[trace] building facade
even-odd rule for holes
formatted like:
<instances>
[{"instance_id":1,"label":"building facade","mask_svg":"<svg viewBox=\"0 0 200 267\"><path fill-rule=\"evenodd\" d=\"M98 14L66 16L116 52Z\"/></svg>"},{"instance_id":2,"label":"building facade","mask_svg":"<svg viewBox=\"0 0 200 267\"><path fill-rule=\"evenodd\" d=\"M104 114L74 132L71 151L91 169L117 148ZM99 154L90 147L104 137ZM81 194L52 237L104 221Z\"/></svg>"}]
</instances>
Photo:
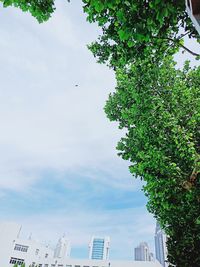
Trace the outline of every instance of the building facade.
<instances>
[{"instance_id":1,"label":"building facade","mask_svg":"<svg viewBox=\"0 0 200 267\"><path fill-rule=\"evenodd\" d=\"M159 224L157 223L156 222L155 239L155 247L156 259L160 262L163 267L167 267L168 265L166 261L167 259L167 251L166 242L167 240L166 235L162 229L161 229Z\"/></svg>"},{"instance_id":2,"label":"building facade","mask_svg":"<svg viewBox=\"0 0 200 267\"><path fill-rule=\"evenodd\" d=\"M30 236L27 240L20 237L22 227L19 225L11 223L6 223L4 224L0 223L0 239L1 243L0 256L0 267L13 267L15 263L20 267L24 262L27 267L92 267L162 267L158 261L154 262L125 261L102 260L87 259L89 260L77 259L69 259L67 252L66 245L68 246L69 242L64 237L60 238L57 245L55 251L48 246L43 245L33 240ZM109 248L109 238L105 238L105 247Z\"/></svg>"},{"instance_id":3,"label":"building facade","mask_svg":"<svg viewBox=\"0 0 200 267\"><path fill-rule=\"evenodd\" d=\"M70 257L71 248L70 243L66 238L64 234L63 237L62 237L59 239L54 252L54 258L62 258L60 259L67 257L67 258Z\"/></svg>"},{"instance_id":4,"label":"building facade","mask_svg":"<svg viewBox=\"0 0 200 267\"><path fill-rule=\"evenodd\" d=\"M110 239L109 237L95 237L93 236L89 245L89 259L98 260L108 260L109 258Z\"/></svg>"},{"instance_id":5,"label":"building facade","mask_svg":"<svg viewBox=\"0 0 200 267\"><path fill-rule=\"evenodd\" d=\"M194 25L194 26L199 34L200 36L200 1L198 0L185 0L186 4L186 9L188 14Z\"/></svg>"},{"instance_id":6,"label":"building facade","mask_svg":"<svg viewBox=\"0 0 200 267\"><path fill-rule=\"evenodd\" d=\"M134 250L135 257L135 261L153 261L153 253L150 252L148 244L145 242L143 242L138 245L140 246L137 246Z\"/></svg>"},{"instance_id":7,"label":"building facade","mask_svg":"<svg viewBox=\"0 0 200 267\"><path fill-rule=\"evenodd\" d=\"M147 261L125 261L107 260L96 260L72 259L67 259L63 261L57 259L53 262L49 261L51 260L49 258L48 261L44 262L42 266L41 264L41 267L162 267L158 261L153 262Z\"/></svg>"},{"instance_id":8,"label":"building facade","mask_svg":"<svg viewBox=\"0 0 200 267\"><path fill-rule=\"evenodd\" d=\"M68 258L70 250L68 241L64 237L60 238L56 247L55 251L47 245L40 244L40 243L34 240L30 237L27 239L23 239L20 237L22 227L20 225L13 223L0 223L0 239L1 243L0 252L0 267L9 267L15 265L13 264L18 264L18 267L24 263L28 266L34 267L39 264L39 267L42 267L41 263L50 259L52 261L57 257L63 259Z\"/></svg>"}]
</instances>

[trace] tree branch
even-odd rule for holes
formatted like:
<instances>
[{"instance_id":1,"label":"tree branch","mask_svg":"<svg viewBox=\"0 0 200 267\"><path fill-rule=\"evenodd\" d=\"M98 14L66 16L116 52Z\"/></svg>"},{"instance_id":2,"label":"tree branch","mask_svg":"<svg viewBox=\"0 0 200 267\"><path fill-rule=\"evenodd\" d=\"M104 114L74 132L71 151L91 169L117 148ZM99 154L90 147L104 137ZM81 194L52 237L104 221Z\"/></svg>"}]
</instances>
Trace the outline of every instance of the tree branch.
<instances>
[{"instance_id":1,"label":"tree branch","mask_svg":"<svg viewBox=\"0 0 200 267\"><path fill-rule=\"evenodd\" d=\"M185 36L189 34L189 31L185 32L185 33L180 35L177 39L179 40L183 38Z\"/></svg>"},{"instance_id":2,"label":"tree branch","mask_svg":"<svg viewBox=\"0 0 200 267\"><path fill-rule=\"evenodd\" d=\"M175 40L171 38L166 38L166 39L171 41L176 44L177 44L188 52L194 56L200 56L200 54L198 54L194 52L180 43L179 40L175 39Z\"/></svg>"},{"instance_id":3,"label":"tree branch","mask_svg":"<svg viewBox=\"0 0 200 267\"><path fill-rule=\"evenodd\" d=\"M191 190L192 187L195 186L198 175L200 172L200 156L198 153L197 155L197 159L195 161L195 165L191 175L190 174L189 180L184 181L182 184L183 188L187 190Z\"/></svg>"},{"instance_id":4,"label":"tree branch","mask_svg":"<svg viewBox=\"0 0 200 267\"><path fill-rule=\"evenodd\" d=\"M194 184L196 180L198 175L200 172L200 156L198 155L197 154L197 159L195 160L195 164L194 168L190 177L190 182Z\"/></svg>"}]
</instances>

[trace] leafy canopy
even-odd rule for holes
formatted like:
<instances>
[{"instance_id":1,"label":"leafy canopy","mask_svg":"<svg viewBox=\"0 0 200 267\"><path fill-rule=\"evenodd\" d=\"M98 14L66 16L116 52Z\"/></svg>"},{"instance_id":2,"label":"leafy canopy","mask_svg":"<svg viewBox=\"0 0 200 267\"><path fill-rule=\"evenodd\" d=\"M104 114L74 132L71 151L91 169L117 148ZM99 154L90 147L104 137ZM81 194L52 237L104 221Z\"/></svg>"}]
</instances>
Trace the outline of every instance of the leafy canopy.
<instances>
[{"instance_id":1,"label":"leafy canopy","mask_svg":"<svg viewBox=\"0 0 200 267\"><path fill-rule=\"evenodd\" d=\"M33 16L40 22L47 21L50 17L52 13L53 13L55 9L54 0L0 0L0 2L2 2L4 7L13 6L21 9L21 10L26 12L26 11L30 12L32 16Z\"/></svg>"},{"instance_id":2,"label":"leafy canopy","mask_svg":"<svg viewBox=\"0 0 200 267\"><path fill-rule=\"evenodd\" d=\"M169 257L169 261L179 267L200 266L200 257L199 253L200 241L200 133L200 66L196 69L190 69L188 62L182 71L175 68L175 64L171 58L167 58L160 64L153 64L148 59L138 62L126 69L117 70L117 83L116 92L110 95L105 107L105 112L110 120L119 122L119 128L125 128L127 133L118 144L117 148L123 159L131 161L130 170L132 174L143 179L146 183L143 190L148 198L148 210L153 213L169 236L168 243Z\"/></svg>"},{"instance_id":3,"label":"leafy canopy","mask_svg":"<svg viewBox=\"0 0 200 267\"><path fill-rule=\"evenodd\" d=\"M88 20L91 22L97 22L104 32L99 37L98 41L94 42L90 47L93 53L98 59L101 62L108 62L112 67L121 66L133 62L138 58L155 57L157 60L161 58L162 59L164 54L172 54L176 52L179 47L183 45L183 41L182 40L183 34L180 34L180 27L182 27L184 33L187 33L189 37L197 37L198 35L192 24L192 23L185 10L185 1L181 0L176 1L172 0L167 1L157 0L146 1L142 0L128 0L124 1L118 0L83 0L84 6L84 10L88 15Z\"/></svg>"}]
</instances>

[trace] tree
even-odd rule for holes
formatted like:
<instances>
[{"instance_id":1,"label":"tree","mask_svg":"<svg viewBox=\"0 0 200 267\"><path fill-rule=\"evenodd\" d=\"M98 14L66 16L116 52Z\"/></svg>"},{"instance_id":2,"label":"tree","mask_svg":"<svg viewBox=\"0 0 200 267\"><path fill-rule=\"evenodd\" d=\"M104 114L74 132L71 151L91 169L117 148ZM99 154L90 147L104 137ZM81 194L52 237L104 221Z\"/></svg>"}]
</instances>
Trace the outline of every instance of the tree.
<instances>
[{"instance_id":1,"label":"tree","mask_svg":"<svg viewBox=\"0 0 200 267\"><path fill-rule=\"evenodd\" d=\"M200 131L199 127L200 117L200 83L200 68L190 69L188 62L182 71L176 70L171 56L181 47L194 55L198 55L184 46L183 38L186 34L191 38L199 38L185 10L185 4L183 0L173 1L149 0L83 0L84 8L90 22L98 22L103 32L98 41L91 44L90 49L100 62L106 62L117 71L117 85L116 92L110 96L105 108L108 117L119 122L119 127L127 130L126 136L122 138L118 145L118 149L122 158L131 161L130 172L146 181L144 192L149 199L148 204L149 211L153 213L170 238L168 240L169 262L179 267L200 267L200 257L198 252L200 245L200 183L199 179L200 157ZM55 8L53 0L0 0L6 6L13 5L29 12L41 22L47 20L51 15Z\"/></svg>"},{"instance_id":2,"label":"tree","mask_svg":"<svg viewBox=\"0 0 200 267\"><path fill-rule=\"evenodd\" d=\"M55 9L54 0L25 0L27 1L19 0L0 0L0 2L2 2L4 7L13 6L21 9L21 10L26 12L26 11L30 12L32 16L33 16L40 22L42 22L48 20L51 16Z\"/></svg>"},{"instance_id":3,"label":"tree","mask_svg":"<svg viewBox=\"0 0 200 267\"><path fill-rule=\"evenodd\" d=\"M124 1L118 0L82 0L84 4L84 10L88 15L89 22L98 22L99 26L102 27L103 32L98 41L89 46L93 53L98 58L100 62L108 62L114 68L119 65L122 66L130 62L134 62L137 57L156 57L156 60L163 57L164 54L173 54L181 47L194 55L199 55L185 47L182 38L186 35L199 39L198 34L192 24L192 23L185 10L185 4L183 0L174 1L174 0L167 1L155 0L151 1L145 0L128 0ZM29 12L40 22L48 20L51 16L55 9L54 0L0 0L4 7L14 6ZM180 35L180 28L184 30Z\"/></svg>"},{"instance_id":4,"label":"tree","mask_svg":"<svg viewBox=\"0 0 200 267\"><path fill-rule=\"evenodd\" d=\"M181 47L182 47L194 55L198 55L184 46L182 38L186 35L199 39L198 34L192 24L192 23L185 10L185 1L180 0L176 1L172 0L167 1L157 0L148 1L146 0L128 0L124 1L118 0L109 0L105 1L93 0L83 0L84 6L84 10L88 15L88 20L91 22L97 22L103 31L102 36L99 36L98 40L89 46L94 55L98 58L99 62L107 62L111 67L116 68L116 66L123 66L128 63L132 63L138 58L154 57L157 60L162 59L164 54L173 54ZM182 28L182 33L180 33L180 28Z\"/></svg>"},{"instance_id":5,"label":"tree","mask_svg":"<svg viewBox=\"0 0 200 267\"><path fill-rule=\"evenodd\" d=\"M148 60L140 61L126 69L117 70L117 83L116 92L110 95L105 107L105 112L110 120L119 122L119 129L126 128L126 134L118 144L117 148L123 159L131 161L130 172L146 182L143 189L148 199L148 210L153 213L161 225L165 230L169 237L168 241L169 261L179 267L196 267L200 266L200 256L199 252L200 242L200 142L200 67L191 70L187 61L183 70L177 70L172 59L168 56L161 64L157 65Z\"/></svg>"}]
</instances>

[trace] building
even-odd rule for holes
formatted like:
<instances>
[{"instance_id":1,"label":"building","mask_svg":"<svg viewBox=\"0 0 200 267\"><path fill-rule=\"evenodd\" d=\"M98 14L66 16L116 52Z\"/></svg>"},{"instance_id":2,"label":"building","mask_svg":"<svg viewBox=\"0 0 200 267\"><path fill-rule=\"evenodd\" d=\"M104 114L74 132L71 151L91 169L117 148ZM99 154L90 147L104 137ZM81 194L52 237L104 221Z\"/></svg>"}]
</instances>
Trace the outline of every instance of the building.
<instances>
[{"instance_id":1,"label":"building","mask_svg":"<svg viewBox=\"0 0 200 267\"><path fill-rule=\"evenodd\" d=\"M143 242L138 245L140 246L138 246L134 249L135 255L135 261L153 261L153 253L150 252L148 244L145 242Z\"/></svg>"},{"instance_id":2,"label":"building","mask_svg":"<svg viewBox=\"0 0 200 267\"><path fill-rule=\"evenodd\" d=\"M154 254L151 252L150 251L149 257L149 261L154 261Z\"/></svg>"},{"instance_id":3,"label":"building","mask_svg":"<svg viewBox=\"0 0 200 267\"><path fill-rule=\"evenodd\" d=\"M0 226L1 247L0 252L0 266L6 266L4 267L13 266L16 262L19 266L26 262L27 267L31 264L34 265L38 262L43 258L53 257L53 250L51 249L47 246L41 244L35 241L31 238L27 239L23 239L19 236L21 236L21 231L22 227L19 225L14 223L1 223Z\"/></svg>"},{"instance_id":4,"label":"building","mask_svg":"<svg viewBox=\"0 0 200 267\"><path fill-rule=\"evenodd\" d=\"M54 258L58 258L65 259L63 258L68 257L70 256L71 246L70 248L70 243L65 237L65 235L62 235L64 236L59 239L54 252Z\"/></svg>"},{"instance_id":5,"label":"building","mask_svg":"<svg viewBox=\"0 0 200 267\"><path fill-rule=\"evenodd\" d=\"M195 27L199 34L200 34L200 1L198 0L186 0L186 8L187 12Z\"/></svg>"},{"instance_id":6,"label":"building","mask_svg":"<svg viewBox=\"0 0 200 267\"><path fill-rule=\"evenodd\" d=\"M28 266L35 266L49 259L55 259L56 257L61 258L68 258L65 256L69 255L70 249L67 240L63 237L59 239L57 246L55 250L51 249L48 245L44 245L32 239L31 236L27 239L21 238L21 232L22 228L20 225L13 223L0 223L0 239L1 243L0 256L0 266L7 267L12 266L16 263L19 266L24 263Z\"/></svg>"},{"instance_id":7,"label":"building","mask_svg":"<svg viewBox=\"0 0 200 267\"><path fill-rule=\"evenodd\" d=\"M98 260L108 260L109 258L110 239L109 237L108 237L92 237L91 241L89 245L89 259Z\"/></svg>"},{"instance_id":8,"label":"building","mask_svg":"<svg viewBox=\"0 0 200 267\"><path fill-rule=\"evenodd\" d=\"M157 221L156 225L155 236L155 247L156 259L160 262L163 267L167 267L168 265L166 261L167 259L167 254L166 239L167 241L166 235L162 229L161 228Z\"/></svg>"},{"instance_id":9,"label":"building","mask_svg":"<svg viewBox=\"0 0 200 267\"><path fill-rule=\"evenodd\" d=\"M89 260L79 259L67 259L64 261L59 260L59 259L53 262L49 261L51 260L49 258L47 262L46 260L43 265L40 267L162 267L158 261L153 262L147 261L126 261L106 260L93 260L87 259Z\"/></svg>"},{"instance_id":10,"label":"building","mask_svg":"<svg viewBox=\"0 0 200 267\"><path fill-rule=\"evenodd\" d=\"M66 247L70 244L64 237L60 238L56 247L55 251L47 246L41 244L35 241L31 237L27 239L23 239L20 237L22 228L20 225L12 223L0 223L0 240L1 244L0 248L0 267L13 267L14 264L17 263L19 267L25 262L26 267L79 267L144 267L162 267L158 261L154 262L125 261L120 261L100 260L95 260L71 259L66 255L68 255ZM108 239L104 238L106 243Z\"/></svg>"}]
</instances>

